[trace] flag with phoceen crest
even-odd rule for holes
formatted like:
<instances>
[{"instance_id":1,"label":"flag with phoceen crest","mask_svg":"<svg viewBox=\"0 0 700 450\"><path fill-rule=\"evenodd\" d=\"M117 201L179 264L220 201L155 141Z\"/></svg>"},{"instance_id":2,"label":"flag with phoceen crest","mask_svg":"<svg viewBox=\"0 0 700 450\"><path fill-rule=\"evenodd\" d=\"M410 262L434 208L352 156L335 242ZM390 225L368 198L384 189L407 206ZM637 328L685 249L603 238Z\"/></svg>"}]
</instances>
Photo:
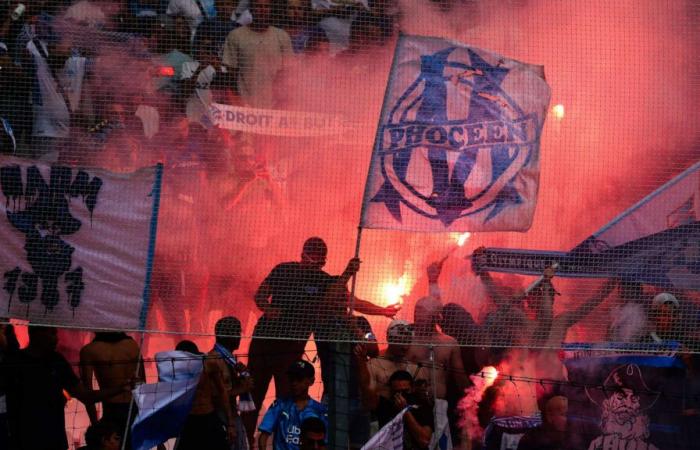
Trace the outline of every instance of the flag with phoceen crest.
<instances>
[{"instance_id":1,"label":"flag with phoceen crest","mask_svg":"<svg viewBox=\"0 0 700 450\"><path fill-rule=\"evenodd\" d=\"M540 137L550 98L550 89L545 80L543 67L523 63L460 43L437 38L401 35L397 44L376 137L363 203L362 227L422 231L525 231L531 226L537 198L539 175L539 155Z\"/></svg>"}]
</instances>

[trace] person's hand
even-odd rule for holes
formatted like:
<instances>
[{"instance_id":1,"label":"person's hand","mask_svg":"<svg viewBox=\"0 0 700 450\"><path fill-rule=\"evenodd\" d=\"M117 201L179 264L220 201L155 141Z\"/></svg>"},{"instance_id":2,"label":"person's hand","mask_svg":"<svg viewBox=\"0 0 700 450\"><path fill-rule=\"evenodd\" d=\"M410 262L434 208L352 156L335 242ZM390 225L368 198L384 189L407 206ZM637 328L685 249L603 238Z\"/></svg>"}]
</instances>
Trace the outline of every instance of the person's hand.
<instances>
[{"instance_id":1,"label":"person's hand","mask_svg":"<svg viewBox=\"0 0 700 450\"><path fill-rule=\"evenodd\" d=\"M437 283L439 277L441 273L442 267L444 260L433 262L428 266L427 271L428 279L430 283Z\"/></svg>"},{"instance_id":2,"label":"person's hand","mask_svg":"<svg viewBox=\"0 0 700 450\"><path fill-rule=\"evenodd\" d=\"M385 317L392 318L401 310L402 306L401 304L391 304L393 305L386 306L384 309L383 314Z\"/></svg>"},{"instance_id":3,"label":"person's hand","mask_svg":"<svg viewBox=\"0 0 700 450\"><path fill-rule=\"evenodd\" d=\"M356 344L353 348L353 352L354 356L361 360L366 360L367 356L367 350L365 345L361 344Z\"/></svg>"},{"instance_id":4,"label":"person's hand","mask_svg":"<svg viewBox=\"0 0 700 450\"><path fill-rule=\"evenodd\" d=\"M393 401L394 399L394 405L398 410L402 410L408 406L407 402L403 395L400 393L395 393L394 396Z\"/></svg>"},{"instance_id":5,"label":"person's hand","mask_svg":"<svg viewBox=\"0 0 700 450\"><path fill-rule=\"evenodd\" d=\"M266 317L271 320L275 320L280 318L281 314L281 310L277 307L276 307L269 305L265 307L264 312L265 317Z\"/></svg>"},{"instance_id":6,"label":"person's hand","mask_svg":"<svg viewBox=\"0 0 700 450\"><path fill-rule=\"evenodd\" d=\"M556 269L555 265L551 265L544 270L543 275L543 279L547 280L551 280L555 275L556 271Z\"/></svg>"},{"instance_id":7,"label":"person's hand","mask_svg":"<svg viewBox=\"0 0 700 450\"><path fill-rule=\"evenodd\" d=\"M352 276L356 274L359 270L361 262L359 258L355 257L351 259L350 259L348 263L344 272L344 274L348 276Z\"/></svg>"},{"instance_id":8,"label":"person's hand","mask_svg":"<svg viewBox=\"0 0 700 450\"><path fill-rule=\"evenodd\" d=\"M227 439L230 444L232 444L236 442L237 434L237 429L234 423L232 422L227 425L226 433L227 431Z\"/></svg>"},{"instance_id":9,"label":"person's hand","mask_svg":"<svg viewBox=\"0 0 700 450\"><path fill-rule=\"evenodd\" d=\"M472 271L477 275L482 275L485 271L481 268L486 265L487 261L485 251L485 247L481 246L473 251L471 258Z\"/></svg>"}]
</instances>

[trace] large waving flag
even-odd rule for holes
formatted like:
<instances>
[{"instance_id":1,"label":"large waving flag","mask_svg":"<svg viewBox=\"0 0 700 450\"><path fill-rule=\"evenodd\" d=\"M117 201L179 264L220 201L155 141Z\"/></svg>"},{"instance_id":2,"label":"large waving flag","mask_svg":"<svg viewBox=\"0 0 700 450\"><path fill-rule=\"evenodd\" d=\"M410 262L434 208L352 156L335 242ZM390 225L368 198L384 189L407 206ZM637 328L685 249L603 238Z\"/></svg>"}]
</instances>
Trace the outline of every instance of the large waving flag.
<instances>
[{"instance_id":1,"label":"large waving flag","mask_svg":"<svg viewBox=\"0 0 700 450\"><path fill-rule=\"evenodd\" d=\"M143 324L147 307L148 285L154 247L161 174L160 166L145 168L133 173L118 174L99 169L75 168L63 165L50 165L36 161L0 156L0 272L2 287L0 291L0 315L26 319L36 323L74 327L114 329L139 329Z\"/></svg>"},{"instance_id":2,"label":"large waving flag","mask_svg":"<svg viewBox=\"0 0 700 450\"><path fill-rule=\"evenodd\" d=\"M203 368L203 362L202 357L181 351L169 351L156 354L159 382L140 385L134 391L134 399L138 409L138 414L132 426L132 450L149 450L170 439L178 436L191 409L197 387Z\"/></svg>"},{"instance_id":3,"label":"large waving flag","mask_svg":"<svg viewBox=\"0 0 700 450\"><path fill-rule=\"evenodd\" d=\"M603 277L616 276L669 289L700 290L700 163L696 163L619 215L569 252L555 252L532 250L486 249L473 262L483 270L487 270L538 275L555 260L559 265L556 275L574 277Z\"/></svg>"},{"instance_id":4,"label":"large waving flag","mask_svg":"<svg viewBox=\"0 0 700 450\"><path fill-rule=\"evenodd\" d=\"M402 35L397 45L376 138L364 199L361 223L363 227L425 231L463 231L528 230L531 224L536 203L539 174L539 150L540 136L550 97L550 90L544 78L543 68L508 59L500 55L443 39Z\"/></svg>"}]
</instances>

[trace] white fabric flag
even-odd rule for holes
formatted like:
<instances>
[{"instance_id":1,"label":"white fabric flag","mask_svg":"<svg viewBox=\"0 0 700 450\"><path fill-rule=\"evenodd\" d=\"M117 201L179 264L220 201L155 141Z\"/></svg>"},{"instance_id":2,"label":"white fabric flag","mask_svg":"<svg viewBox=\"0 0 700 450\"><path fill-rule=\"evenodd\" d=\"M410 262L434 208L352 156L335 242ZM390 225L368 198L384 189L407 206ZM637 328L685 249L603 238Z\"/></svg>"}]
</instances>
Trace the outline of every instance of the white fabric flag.
<instances>
[{"instance_id":1,"label":"white fabric flag","mask_svg":"<svg viewBox=\"0 0 700 450\"><path fill-rule=\"evenodd\" d=\"M500 55L444 39L402 35L398 42L383 105L365 192L361 223L363 227L434 232L443 231L526 231L531 225L536 203L539 178L539 146L541 132L550 99L550 89L545 81L543 68L508 59Z\"/></svg>"},{"instance_id":2,"label":"white fabric flag","mask_svg":"<svg viewBox=\"0 0 700 450\"><path fill-rule=\"evenodd\" d=\"M447 414L448 404L446 400L440 399L436 399L434 408L435 420L435 431L432 436L429 446L430 449L449 450L453 449L450 427L449 426L449 420Z\"/></svg>"},{"instance_id":3,"label":"white fabric flag","mask_svg":"<svg viewBox=\"0 0 700 450\"><path fill-rule=\"evenodd\" d=\"M133 392L138 414L132 426L132 449L137 450L148 450L174 437L178 436L191 409L203 368L203 357L182 351L157 352L156 357L159 383L141 384Z\"/></svg>"},{"instance_id":4,"label":"white fabric flag","mask_svg":"<svg viewBox=\"0 0 700 450\"><path fill-rule=\"evenodd\" d=\"M41 324L106 329L139 329L145 313L144 294L151 263L156 219L155 215L160 179L160 166L145 168L130 174L117 174L98 169L80 169L3 156L0 160L0 274L3 288L0 292L0 314Z\"/></svg>"},{"instance_id":5,"label":"white fabric flag","mask_svg":"<svg viewBox=\"0 0 700 450\"><path fill-rule=\"evenodd\" d=\"M403 448L403 436L404 430L403 417L410 407L411 406L405 408L395 416L396 417L389 422L383 427L363 446L361 450L398 450Z\"/></svg>"}]
</instances>

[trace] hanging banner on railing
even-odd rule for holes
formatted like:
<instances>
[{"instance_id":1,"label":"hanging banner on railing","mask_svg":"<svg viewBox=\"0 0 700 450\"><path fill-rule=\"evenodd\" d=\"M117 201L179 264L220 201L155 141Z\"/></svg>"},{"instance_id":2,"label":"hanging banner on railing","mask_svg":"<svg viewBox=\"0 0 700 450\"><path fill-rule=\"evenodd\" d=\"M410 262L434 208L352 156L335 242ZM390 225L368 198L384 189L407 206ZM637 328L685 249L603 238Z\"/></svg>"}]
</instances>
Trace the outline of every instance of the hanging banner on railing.
<instances>
[{"instance_id":1,"label":"hanging banner on railing","mask_svg":"<svg viewBox=\"0 0 700 450\"><path fill-rule=\"evenodd\" d=\"M610 355L599 357L570 358L565 361L570 383L563 393L568 399L568 427L567 443L570 447L593 450L626 449L665 450L687 448L697 448L687 439L697 433L696 427L689 427L696 419L687 417L696 401L698 393L693 391L694 383L687 383L684 364L678 358L665 356L633 355Z\"/></svg>"},{"instance_id":2,"label":"hanging banner on railing","mask_svg":"<svg viewBox=\"0 0 700 450\"><path fill-rule=\"evenodd\" d=\"M262 109L239 106L235 106L213 103L210 109L210 116L213 123L221 128L257 134L292 137L306 137L323 136L340 133L345 129L354 125L340 115L336 115L308 112Z\"/></svg>"},{"instance_id":3,"label":"hanging banner on railing","mask_svg":"<svg viewBox=\"0 0 700 450\"><path fill-rule=\"evenodd\" d=\"M61 326L112 329L138 329L146 307L148 274L151 267L160 180L161 166L149 167L130 174L118 174L99 169L81 169L3 156L0 160L0 273L2 280L0 295L0 315L28 320L33 323Z\"/></svg>"}]
</instances>

